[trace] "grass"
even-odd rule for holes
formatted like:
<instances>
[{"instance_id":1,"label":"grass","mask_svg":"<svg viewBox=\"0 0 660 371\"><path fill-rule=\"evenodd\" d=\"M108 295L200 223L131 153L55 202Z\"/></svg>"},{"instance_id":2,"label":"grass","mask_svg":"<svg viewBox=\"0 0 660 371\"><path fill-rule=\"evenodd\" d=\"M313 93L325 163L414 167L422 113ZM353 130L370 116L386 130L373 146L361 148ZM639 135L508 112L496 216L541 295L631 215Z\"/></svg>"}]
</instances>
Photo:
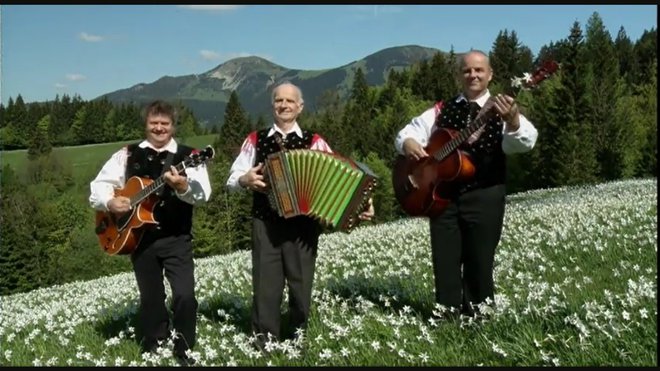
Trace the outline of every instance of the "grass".
<instances>
[{"instance_id":1,"label":"grass","mask_svg":"<svg viewBox=\"0 0 660 371\"><path fill-rule=\"evenodd\" d=\"M657 179L610 182L595 186L530 191L509 196L503 236L495 260L496 304L490 318L476 321L470 319L444 320L442 309L433 304L433 284L427 220L413 218L380 225L359 227L350 234L336 233L321 236L313 294L312 319L301 344L290 340L270 344L274 352L266 357L250 348L249 316L251 303L250 254L246 251L196 260L198 315L198 341L193 353L200 366L597 366L656 366L657 358ZM128 366L176 365L171 356L171 344L163 344L158 355L141 356L136 339L137 287L131 272L84 282L78 282L0 298L0 364L7 366Z\"/></svg>"},{"instance_id":2,"label":"grass","mask_svg":"<svg viewBox=\"0 0 660 371\"><path fill-rule=\"evenodd\" d=\"M139 139L126 141L79 146L65 147L58 147L53 149L53 154L59 158L63 163L70 163L74 176L79 177L93 177L112 154L123 146L127 144L139 141ZM15 170L25 169L28 163L27 154L27 150L15 150L13 151L4 151L0 152L0 162L3 167L7 164ZM212 145L217 134L206 135L191 137L182 142L186 144L198 148L203 148L207 145Z\"/></svg>"}]
</instances>

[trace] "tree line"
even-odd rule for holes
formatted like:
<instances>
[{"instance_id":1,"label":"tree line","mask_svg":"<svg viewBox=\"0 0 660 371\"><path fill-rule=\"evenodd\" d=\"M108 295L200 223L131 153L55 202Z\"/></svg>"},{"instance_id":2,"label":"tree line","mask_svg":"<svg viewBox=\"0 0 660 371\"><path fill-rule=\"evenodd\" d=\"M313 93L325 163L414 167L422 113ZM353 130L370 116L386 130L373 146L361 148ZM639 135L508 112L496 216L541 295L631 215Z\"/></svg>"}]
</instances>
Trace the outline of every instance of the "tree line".
<instances>
[{"instance_id":1,"label":"tree line","mask_svg":"<svg viewBox=\"0 0 660 371\"><path fill-rule=\"evenodd\" d=\"M599 15L594 12L584 28L576 21L565 39L545 45L536 57L519 40L515 31L502 30L496 37L489 55L494 72L491 93L506 91L512 78L521 76L545 60L560 62L561 69L536 90L521 92L518 96L523 112L537 127L540 138L532 152L508 158L508 193L540 188L597 183L616 179L657 177L657 76L656 29L646 30L637 42L631 42L622 27L614 39L606 29ZM93 212L87 203L90 180L99 169L90 169L89 178L76 179L72 174L71 166L54 154L51 147L76 143L93 143L99 137L107 141L141 138L144 124L137 109L129 105L113 106L103 101L88 102L64 97L53 102L28 108L18 99L0 111L2 140L12 138L14 145L27 144L30 160L25 171L19 172L6 165L2 168L2 207L0 211L2 234L0 295L130 270L130 261L122 257L105 255L100 248L93 230ZM396 133L412 118L439 100L449 99L458 92L457 57L453 51L441 53L408 69L391 70L384 86L367 86L364 71L356 69L349 100L343 102L336 91L327 91L319 98L314 112L304 111L299 120L302 126L323 135L336 152L367 164L380 178L373 198L377 214L373 223L388 222L405 216L395 200L390 179L392 166L397 155L393 143ZM217 155L208 166L214 192L208 204L196 209L193 231L195 257L205 257L249 248L251 195L246 192L229 193L224 187L230 166L249 131L269 126L270 119L250 116L233 91L225 110L223 123L213 144ZM182 106L182 121L184 136L202 133L193 115ZM31 134L22 137L22 129Z\"/></svg>"}]
</instances>

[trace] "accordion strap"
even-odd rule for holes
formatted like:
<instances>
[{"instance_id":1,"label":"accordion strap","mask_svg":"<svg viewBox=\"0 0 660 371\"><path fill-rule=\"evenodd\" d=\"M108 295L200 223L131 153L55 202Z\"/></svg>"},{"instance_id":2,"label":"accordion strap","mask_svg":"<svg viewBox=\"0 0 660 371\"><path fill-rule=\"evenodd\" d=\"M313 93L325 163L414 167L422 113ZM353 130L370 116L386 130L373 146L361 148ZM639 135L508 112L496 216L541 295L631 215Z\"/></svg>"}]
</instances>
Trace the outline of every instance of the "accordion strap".
<instances>
[{"instance_id":1,"label":"accordion strap","mask_svg":"<svg viewBox=\"0 0 660 371\"><path fill-rule=\"evenodd\" d=\"M281 151L286 151L288 150L284 145L282 138L282 136L279 132L275 132L274 136L276 142L280 148Z\"/></svg>"}]
</instances>

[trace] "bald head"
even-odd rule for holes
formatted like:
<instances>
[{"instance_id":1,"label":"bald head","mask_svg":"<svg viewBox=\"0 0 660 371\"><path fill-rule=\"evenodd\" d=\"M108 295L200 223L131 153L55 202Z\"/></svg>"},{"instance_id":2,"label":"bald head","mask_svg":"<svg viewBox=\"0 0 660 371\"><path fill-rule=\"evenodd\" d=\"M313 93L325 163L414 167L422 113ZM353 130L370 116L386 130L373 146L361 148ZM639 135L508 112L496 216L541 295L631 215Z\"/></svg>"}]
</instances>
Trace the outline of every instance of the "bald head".
<instances>
[{"instance_id":1,"label":"bald head","mask_svg":"<svg viewBox=\"0 0 660 371\"><path fill-rule=\"evenodd\" d=\"M302 112L304 104L301 90L296 85L286 82L276 86L273 90L272 99L273 111L275 122L280 128L286 132L294 125L298 116Z\"/></svg>"},{"instance_id":2,"label":"bald head","mask_svg":"<svg viewBox=\"0 0 660 371\"><path fill-rule=\"evenodd\" d=\"M490 65L489 58L487 54L480 50L473 49L468 52L462 56L462 57L459 64L459 70L461 70L462 71L466 64L466 61L475 58L483 60L488 67L491 68Z\"/></svg>"},{"instance_id":3,"label":"bald head","mask_svg":"<svg viewBox=\"0 0 660 371\"><path fill-rule=\"evenodd\" d=\"M280 83L272 90L272 94L271 99L273 104L275 102L275 98L280 90L283 88L288 90L292 88L295 92L295 94L298 98L296 103L302 104L304 103L303 96L302 92L300 88L294 84L288 81L287 81Z\"/></svg>"},{"instance_id":4,"label":"bald head","mask_svg":"<svg viewBox=\"0 0 660 371\"><path fill-rule=\"evenodd\" d=\"M460 69L459 73L462 81L464 95L470 100L475 100L487 92L490 80L491 81L493 72L489 62L489 58L484 52L477 50L472 50L461 57Z\"/></svg>"}]
</instances>

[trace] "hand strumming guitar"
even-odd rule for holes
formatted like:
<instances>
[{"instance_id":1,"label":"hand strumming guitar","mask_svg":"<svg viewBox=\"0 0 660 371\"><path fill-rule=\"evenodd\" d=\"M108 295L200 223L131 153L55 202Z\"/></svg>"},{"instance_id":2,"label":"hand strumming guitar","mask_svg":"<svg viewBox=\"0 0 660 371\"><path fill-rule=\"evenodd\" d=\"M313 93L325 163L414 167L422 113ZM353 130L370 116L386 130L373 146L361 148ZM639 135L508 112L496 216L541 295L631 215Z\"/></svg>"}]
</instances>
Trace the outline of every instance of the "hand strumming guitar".
<instances>
[{"instance_id":1,"label":"hand strumming guitar","mask_svg":"<svg viewBox=\"0 0 660 371\"><path fill-rule=\"evenodd\" d=\"M403 151L406 156L416 160L429 156L428 154L424 149L421 144L412 138L407 138L404 142L402 147Z\"/></svg>"},{"instance_id":2,"label":"hand strumming guitar","mask_svg":"<svg viewBox=\"0 0 660 371\"><path fill-rule=\"evenodd\" d=\"M131 208L130 198L123 196L116 196L107 202L107 207L109 211L115 214L122 214L128 212Z\"/></svg>"}]
</instances>

